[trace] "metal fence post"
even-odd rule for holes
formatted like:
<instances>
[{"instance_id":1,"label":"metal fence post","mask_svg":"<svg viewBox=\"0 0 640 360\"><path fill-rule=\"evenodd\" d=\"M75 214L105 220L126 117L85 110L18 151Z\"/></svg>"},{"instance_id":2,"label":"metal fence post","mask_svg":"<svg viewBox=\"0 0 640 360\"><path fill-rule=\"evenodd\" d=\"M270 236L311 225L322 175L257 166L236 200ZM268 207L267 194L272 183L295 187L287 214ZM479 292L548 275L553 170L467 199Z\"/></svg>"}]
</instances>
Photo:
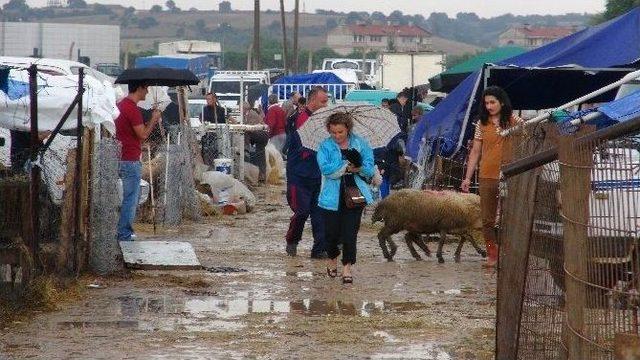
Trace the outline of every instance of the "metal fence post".
<instances>
[{"instance_id":1,"label":"metal fence post","mask_svg":"<svg viewBox=\"0 0 640 360\"><path fill-rule=\"evenodd\" d=\"M37 248L39 246L40 228L40 224L39 220L40 212L39 198L41 177L41 168L33 163L37 161L40 145L38 127L37 75L37 66L34 64L28 68L29 78L30 110L30 145L31 149L30 159L31 163L30 170L31 174L30 181L30 191L29 206L31 214L31 238L27 242L34 259L36 258Z\"/></svg>"}]
</instances>

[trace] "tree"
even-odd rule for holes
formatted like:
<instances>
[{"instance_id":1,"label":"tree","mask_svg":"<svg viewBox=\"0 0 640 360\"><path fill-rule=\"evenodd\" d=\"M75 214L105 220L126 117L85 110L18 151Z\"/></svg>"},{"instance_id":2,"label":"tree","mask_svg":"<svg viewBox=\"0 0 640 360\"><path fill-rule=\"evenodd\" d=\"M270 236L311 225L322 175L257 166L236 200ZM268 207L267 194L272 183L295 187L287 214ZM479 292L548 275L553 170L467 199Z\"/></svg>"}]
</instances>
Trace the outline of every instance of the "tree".
<instances>
[{"instance_id":1,"label":"tree","mask_svg":"<svg viewBox=\"0 0 640 360\"><path fill-rule=\"evenodd\" d=\"M93 6L93 10L94 14L101 15L108 15L113 14L113 11L108 7L104 5L100 4L94 4Z\"/></svg>"},{"instance_id":2,"label":"tree","mask_svg":"<svg viewBox=\"0 0 640 360\"><path fill-rule=\"evenodd\" d=\"M142 29L145 29L156 26L158 25L158 21L153 17L146 17L138 20L138 27Z\"/></svg>"},{"instance_id":3,"label":"tree","mask_svg":"<svg viewBox=\"0 0 640 360\"><path fill-rule=\"evenodd\" d=\"M123 16L128 17L126 16L130 16L134 14L136 10L134 7L130 6L131 7L126 8L124 12Z\"/></svg>"},{"instance_id":4,"label":"tree","mask_svg":"<svg viewBox=\"0 0 640 360\"><path fill-rule=\"evenodd\" d=\"M87 8L87 4L85 0L68 0L68 7L72 9L82 9Z\"/></svg>"},{"instance_id":5,"label":"tree","mask_svg":"<svg viewBox=\"0 0 640 360\"><path fill-rule=\"evenodd\" d=\"M384 13L377 11L375 11L371 14L370 19L377 22L382 22L386 21L386 16Z\"/></svg>"},{"instance_id":6,"label":"tree","mask_svg":"<svg viewBox=\"0 0 640 360\"><path fill-rule=\"evenodd\" d=\"M180 10L180 8L178 8L173 0L170 0L166 1L165 5L169 11L174 12L179 12Z\"/></svg>"},{"instance_id":7,"label":"tree","mask_svg":"<svg viewBox=\"0 0 640 360\"><path fill-rule=\"evenodd\" d=\"M219 12L222 13L230 13L232 12L231 3L228 1L222 1L219 5Z\"/></svg>"},{"instance_id":8,"label":"tree","mask_svg":"<svg viewBox=\"0 0 640 360\"><path fill-rule=\"evenodd\" d=\"M640 0L607 0L605 7L605 11L597 15L592 19L592 23L597 24L612 19L625 13L629 11L635 7L640 5Z\"/></svg>"},{"instance_id":9,"label":"tree","mask_svg":"<svg viewBox=\"0 0 640 360\"><path fill-rule=\"evenodd\" d=\"M30 7L27 5L26 0L10 0L8 3L3 6L3 10L6 11L12 11L25 13L30 11Z\"/></svg>"},{"instance_id":10,"label":"tree","mask_svg":"<svg viewBox=\"0 0 640 360\"><path fill-rule=\"evenodd\" d=\"M160 13L162 12L162 8L161 6L156 4L157 5L153 5L150 9L150 12L153 13Z\"/></svg>"}]
</instances>

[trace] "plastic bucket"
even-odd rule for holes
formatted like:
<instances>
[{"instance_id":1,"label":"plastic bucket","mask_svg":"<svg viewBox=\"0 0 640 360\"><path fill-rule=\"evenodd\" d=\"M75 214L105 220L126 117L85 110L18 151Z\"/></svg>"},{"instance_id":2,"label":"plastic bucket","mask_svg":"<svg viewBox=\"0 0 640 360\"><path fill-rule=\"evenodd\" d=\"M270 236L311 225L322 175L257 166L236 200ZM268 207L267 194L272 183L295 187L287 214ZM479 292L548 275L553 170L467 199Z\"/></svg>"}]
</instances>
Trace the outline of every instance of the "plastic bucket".
<instances>
[{"instance_id":1,"label":"plastic bucket","mask_svg":"<svg viewBox=\"0 0 640 360\"><path fill-rule=\"evenodd\" d=\"M222 158L217 158L219 159L214 159L214 167L215 171L221 172L226 174L231 175L232 171L232 167L233 161L232 159Z\"/></svg>"}]
</instances>

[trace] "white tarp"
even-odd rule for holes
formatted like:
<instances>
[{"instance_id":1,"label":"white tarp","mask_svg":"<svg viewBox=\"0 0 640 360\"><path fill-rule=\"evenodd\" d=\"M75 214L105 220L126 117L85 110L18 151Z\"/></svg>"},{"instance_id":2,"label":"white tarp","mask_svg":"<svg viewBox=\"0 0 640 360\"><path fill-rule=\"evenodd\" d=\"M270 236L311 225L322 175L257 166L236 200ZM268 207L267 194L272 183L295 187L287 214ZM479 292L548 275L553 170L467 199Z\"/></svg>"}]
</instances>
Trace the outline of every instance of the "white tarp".
<instances>
[{"instance_id":1,"label":"white tarp","mask_svg":"<svg viewBox=\"0 0 640 360\"><path fill-rule=\"evenodd\" d=\"M38 127L40 131L53 130L77 94L78 75L50 75L40 71L38 75ZM15 130L30 130L30 97L28 91L29 76L26 70L12 69L9 74L9 93L0 91L0 127ZM89 127L106 122L107 128L113 128L113 121L118 116L119 112L116 106L116 89L107 81L102 81L90 76L84 76L85 90L83 97L83 124ZM75 129L77 118L77 109L69 116L62 129Z\"/></svg>"}]
</instances>

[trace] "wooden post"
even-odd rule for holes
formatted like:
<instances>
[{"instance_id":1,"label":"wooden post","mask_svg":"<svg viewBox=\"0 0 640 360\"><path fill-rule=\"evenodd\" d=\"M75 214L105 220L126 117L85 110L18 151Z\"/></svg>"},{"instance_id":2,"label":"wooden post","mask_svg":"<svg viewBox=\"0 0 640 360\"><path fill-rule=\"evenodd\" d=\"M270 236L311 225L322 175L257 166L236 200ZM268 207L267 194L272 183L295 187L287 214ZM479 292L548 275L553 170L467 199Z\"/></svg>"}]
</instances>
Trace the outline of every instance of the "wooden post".
<instances>
[{"instance_id":1,"label":"wooden post","mask_svg":"<svg viewBox=\"0 0 640 360\"><path fill-rule=\"evenodd\" d=\"M75 182L77 154L77 149L69 149L66 161L66 173L64 179L64 186L63 201L61 210L60 241L58 248L57 267L57 272L69 271L73 269L72 244L74 237L76 219L73 217L77 214L74 210L76 202L76 193L73 186Z\"/></svg>"},{"instance_id":2,"label":"wooden post","mask_svg":"<svg viewBox=\"0 0 640 360\"><path fill-rule=\"evenodd\" d=\"M501 360L517 359L519 329L528 262L531 232L533 225L536 193L539 174L539 168L520 174L509 179L507 183L507 195L503 205L500 238L500 250L498 271L496 330L496 359ZM508 143L504 148L505 153L504 157L505 161L514 155ZM526 144L523 135L515 135L510 140L520 144ZM514 150L525 151L525 145Z\"/></svg>"},{"instance_id":3,"label":"wooden post","mask_svg":"<svg viewBox=\"0 0 640 360\"><path fill-rule=\"evenodd\" d=\"M283 61L284 73L288 75L288 52L287 45L286 26L285 15L284 4L284 0L280 0L281 23L283 38Z\"/></svg>"},{"instance_id":4,"label":"wooden post","mask_svg":"<svg viewBox=\"0 0 640 360\"><path fill-rule=\"evenodd\" d=\"M78 198L81 205L80 212L79 226L80 232L78 238L81 241L77 244L76 255L76 274L79 274L87 265L90 253L90 245L91 232L90 219L92 199L90 179L92 178L92 162L94 129L84 128L84 133L83 137L84 145L82 148L81 159L82 164L81 166L80 181L82 185L82 190Z\"/></svg>"},{"instance_id":5,"label":"wooden post","mask_svg":"<svg viewBox=\"0 0 640 360\"><path fill-rule=\"evenodd\" d=\"M260 39L259 35L260 31L260 0L254 0L254 16L253 53L253 70L260 70Z\"/></svg>"},{"instance_id":6,"label":"wooden post","mask_svg":"<svg viewBox=\"0 0 640 360\"><path fill-rule=\"evenodd\" d=\"M564 247L564 258L566 293L565 309L566 313L566 328L567 333L565 337L569 360L589 359L589 347L581 337L585 335L584 310L586 306L586 285L580 282L579 279L587 280L587 243L589 216L589 197L591 186L591 169L593 165L593 143L587 143L576 144L576 139L587 132L593 131L593 127L584 126L577 134L563 138L558 142L560 167L560 189L562 196L562 208Z\"/></svg>"},{"instance_id":7,"label":"wooden post","mask_svg":"<svg viewBox=\"0 0 640 360\"><path fill-rule=\"evenodd\" d=\"M299 17L299 0L295 0L294 13L294 32L293 39L292 70L295 74L299 71L298 62L299 57L298 52Z\"/></svg>"}]
</instances>

